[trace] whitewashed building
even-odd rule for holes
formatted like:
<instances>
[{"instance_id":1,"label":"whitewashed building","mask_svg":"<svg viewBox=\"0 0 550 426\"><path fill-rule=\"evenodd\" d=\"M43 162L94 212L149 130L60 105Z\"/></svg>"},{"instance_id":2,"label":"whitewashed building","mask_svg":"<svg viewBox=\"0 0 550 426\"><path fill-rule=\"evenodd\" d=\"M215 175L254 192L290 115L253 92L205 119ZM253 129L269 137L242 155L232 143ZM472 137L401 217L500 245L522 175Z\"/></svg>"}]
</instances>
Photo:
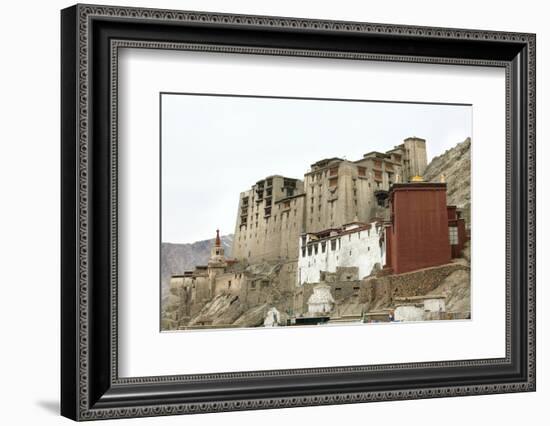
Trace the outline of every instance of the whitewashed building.
<instances>
[{"instance_id":1,"label":"whitewashed building","mask_svg":"<svg viewBox=\"0 0 550 426\"><path fill-rule=\"evenodd\" d=\"M396 307L394 313L395 321L421 321L438 319L442 319L442 315L446 312L446 307L445 303L446 299L445 295L429 295L405 297L396 297L394 300Z\"/></svg>"},{"instance_id":2,"label":"whitewashed building","mask_svg":"<svg viewBox=\"0 0 550 426\"><path fill-rule=\"evenodd\" d=\"M320 282L321 271L336 272L337 267L358 267L358 280L369 275L376 264L383 266L385 262L385 252L384 229L381 223L375 222L366 224L355 222L338 229L329 229L321 232L302 234L299 244L299 255L297 272L299 285Z\"/></svg>"}]
</instances>

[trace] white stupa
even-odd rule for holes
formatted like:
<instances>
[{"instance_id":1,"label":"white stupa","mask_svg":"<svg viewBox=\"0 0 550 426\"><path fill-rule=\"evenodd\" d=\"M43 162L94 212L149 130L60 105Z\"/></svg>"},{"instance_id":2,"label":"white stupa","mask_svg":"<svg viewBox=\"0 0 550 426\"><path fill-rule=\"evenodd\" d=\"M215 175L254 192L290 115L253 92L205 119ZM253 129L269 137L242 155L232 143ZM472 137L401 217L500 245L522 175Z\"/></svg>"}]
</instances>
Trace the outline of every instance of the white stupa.
<instances>
[{"instance_id":1,"label":"white stupa","mask_svg":"<svg viewBox=\"0 0 550 426\"><path fill-rule=\"evenodd\" d=\"M331 312L334 306L335 301L330 291L331 287L324 283L320 283L313 288L313 293L308 300L308 314L312 315L327 314Z\"/></svg>"}]
</instances>

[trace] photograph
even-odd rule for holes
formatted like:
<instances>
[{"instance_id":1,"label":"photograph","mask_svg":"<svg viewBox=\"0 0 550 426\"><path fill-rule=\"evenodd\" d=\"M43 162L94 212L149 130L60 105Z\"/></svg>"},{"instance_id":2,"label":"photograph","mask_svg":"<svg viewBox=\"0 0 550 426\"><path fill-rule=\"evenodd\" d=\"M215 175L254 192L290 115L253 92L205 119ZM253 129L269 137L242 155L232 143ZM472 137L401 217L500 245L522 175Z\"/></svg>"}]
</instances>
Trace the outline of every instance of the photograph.
<instances>
[{"instance_id":1,"label":"photograph","mask_svg":"<svg viewBox=\"0 0 550 426\"><path fill-rule=\"evenodd\" d=\"M164 332L241 328L315 326L457 320L472 320L470 270L472 105L378 100L277 97L230 94L160 93L160 296L160 330Z\"/></svg>"}]
</instances>

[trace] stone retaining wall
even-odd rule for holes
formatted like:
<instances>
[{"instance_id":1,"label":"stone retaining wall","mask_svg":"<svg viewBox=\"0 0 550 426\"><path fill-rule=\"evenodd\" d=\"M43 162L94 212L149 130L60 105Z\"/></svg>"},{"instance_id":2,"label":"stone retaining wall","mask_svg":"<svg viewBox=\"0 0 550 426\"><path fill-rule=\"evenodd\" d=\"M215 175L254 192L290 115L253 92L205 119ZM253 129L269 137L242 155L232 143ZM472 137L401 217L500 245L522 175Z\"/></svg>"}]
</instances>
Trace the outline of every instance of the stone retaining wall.
<instances>
[{"instance_id":1,"label":"stone retaining wall","mask_svg":"<svg viewBox=\"0 0 550 426\"><path fill-rule=\"evenodd\" d=\"M370 310L375 310L387 308L391 306L395 297L403 297L420 296L428 294L436 288L452 273L458 270L469 270L468 266L458 263L450 263L452 264L429 268L397 275L388 275L376 277L370 277L362 281L361 286L360 302L368 304Z\"/></svg>"}]
</instances>

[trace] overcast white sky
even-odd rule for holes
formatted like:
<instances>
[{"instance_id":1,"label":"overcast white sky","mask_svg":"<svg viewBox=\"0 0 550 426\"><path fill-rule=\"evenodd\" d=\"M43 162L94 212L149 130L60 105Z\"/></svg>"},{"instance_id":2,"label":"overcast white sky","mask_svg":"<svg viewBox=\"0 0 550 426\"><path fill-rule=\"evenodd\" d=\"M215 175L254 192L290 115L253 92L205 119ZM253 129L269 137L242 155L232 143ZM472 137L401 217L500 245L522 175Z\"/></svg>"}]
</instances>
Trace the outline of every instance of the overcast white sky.
<instances>
[{"instance_id":1,"label":"overcast white sky","mask_svg":"<svg viewBox=\"0 0 550 426\"><path fill-rule=\"evenodd\" d=\"M312 163L327 157L338 157L357 160L370 151L387 151L411 135L421 137L427 140L428 161L472 135L472 106L288 99L257 98L163 94L161 123L162 133L162 242L187 243L214 237L217 227L222 235L234 233L239 194L264 177L276 174L302 179Z\"/></svg>"}]
</instances>

